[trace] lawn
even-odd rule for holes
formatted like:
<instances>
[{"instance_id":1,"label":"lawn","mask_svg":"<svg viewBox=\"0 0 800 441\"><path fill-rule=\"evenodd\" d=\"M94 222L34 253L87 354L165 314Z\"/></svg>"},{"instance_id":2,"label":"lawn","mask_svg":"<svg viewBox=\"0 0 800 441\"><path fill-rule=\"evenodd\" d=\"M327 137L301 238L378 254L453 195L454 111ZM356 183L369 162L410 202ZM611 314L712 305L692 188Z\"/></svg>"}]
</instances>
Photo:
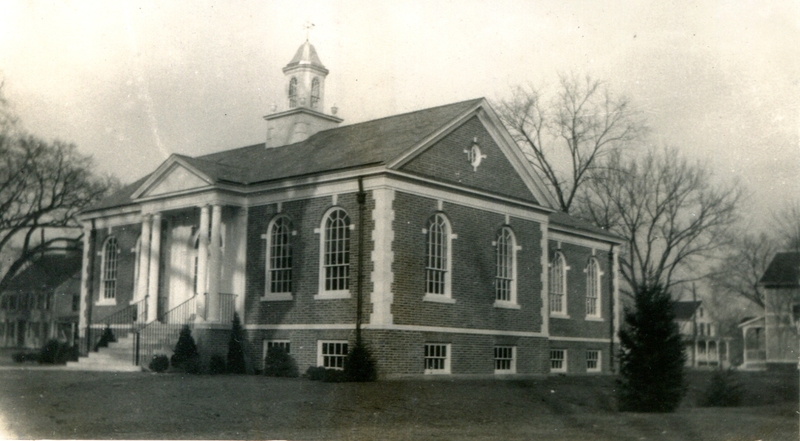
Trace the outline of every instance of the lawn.
<instances>
[{"instance_id":1,"label":"lawn","mask_svg":"<svg viewBox=\"0 0 800 441\"><path fill-rule=\"evenodd\" d=\"M534 380L409 380L359 384L320 383L302 379L278 379L255 376L185 376L177 374L72 372L60 370L0 370L0 432L8 438L176 438L257 439L506 440L510 439L575 440L796 440L798 436L797 395L797 373L745 375L746 402L758 405L734 408L703 408L694 406L708 379L708 374L691 374L689 393L678 413L662 415L616 412L613 396L614 380L610 377L553 377Z\"/></svg>"}]
</instances>

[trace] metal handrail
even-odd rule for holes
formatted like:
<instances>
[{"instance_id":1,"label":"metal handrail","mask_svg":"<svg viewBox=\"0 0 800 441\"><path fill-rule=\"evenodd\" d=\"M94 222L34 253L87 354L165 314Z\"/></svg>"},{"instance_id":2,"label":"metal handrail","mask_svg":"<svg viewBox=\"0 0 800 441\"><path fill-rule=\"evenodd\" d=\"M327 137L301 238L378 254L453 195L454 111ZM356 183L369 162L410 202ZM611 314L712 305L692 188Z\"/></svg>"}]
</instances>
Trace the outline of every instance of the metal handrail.
<instances>
[{"instance_id":1,"label":"metal handrail","mask_svg":"<svg viewBox=\"0 0 800 441\"><path fill-rule=\"evenodd\" d=\"M137 333L134 343L134 354L135 364L142 366L158 352L171 352L177 340L181 328L186 324L192 329L196 316L196 304L198 295L196 295L166 312L157 320L143 326Z\"/></svg>"},{"instance_id":2,"label":"metal handrail","mask_svg":"<svg viewBox=\"0 0 800 441\"><path fill-rule=\"evenodd\" d=\"M97 343L93 338L95 325L102 324L111 329L115 333L115 338L118 339L123 337L134 331L135 327L135 323L139 315L139 308L146 300L140 300L99 320L95 321L88 327L89 339L92 343L92 348Z\"/></svg>"}]
</instances>

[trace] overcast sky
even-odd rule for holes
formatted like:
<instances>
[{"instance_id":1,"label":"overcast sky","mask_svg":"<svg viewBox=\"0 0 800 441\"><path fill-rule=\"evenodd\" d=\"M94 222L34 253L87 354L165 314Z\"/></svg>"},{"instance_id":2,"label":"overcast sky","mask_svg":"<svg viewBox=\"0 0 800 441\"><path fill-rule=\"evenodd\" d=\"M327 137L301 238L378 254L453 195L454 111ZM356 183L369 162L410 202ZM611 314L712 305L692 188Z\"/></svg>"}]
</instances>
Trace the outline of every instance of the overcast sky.
<instances>
[{"instance_id":1,"label":"overcast sky","mask_svg":"<svg viewBox=\"0 0 800 441\"><path fill-rule=\"evenodd\" d=\"M43 137L75 142L81 151L93 155L101 171L114 173L128 183L150 172L172 153L196 155L264 142L266 126L262 119L273 103L282 104L284 79L281 69L305 40L304 21L315 23L309 38L330 73L326 81L326 106L336 105L346 124L477 97L501 98L516 84L552 85L560 72L586 73L607 81L611 89L629 96L653 127L653 143L673 145L709 165L721 179L739 178L752 193L744 208L757 219L800 195L800 105L800 1L591 2L587 1L305 1L49 1L0 0L0 71L6 82L5 90L26 128Z\"/></svg>"}]
</instances>

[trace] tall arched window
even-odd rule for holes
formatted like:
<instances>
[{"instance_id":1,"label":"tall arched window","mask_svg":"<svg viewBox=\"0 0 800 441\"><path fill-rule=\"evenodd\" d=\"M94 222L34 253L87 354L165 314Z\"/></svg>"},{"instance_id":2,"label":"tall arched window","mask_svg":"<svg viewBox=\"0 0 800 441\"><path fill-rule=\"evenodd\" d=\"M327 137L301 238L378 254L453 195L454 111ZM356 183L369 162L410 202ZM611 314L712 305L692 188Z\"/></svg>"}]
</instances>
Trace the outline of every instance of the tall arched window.
<instances>
[{"instance_id":1,"label":"tall arched window","mask_svg":"<svg viewBox=\"0 0 800 441\"><path fill-rule=\"evenodd\" d=\"M288 96L289 100L289 108L293 108L297 107L297 89L298 81L296 77L292 77L289 84Z\"/></svg>"},{"instance_id":2,"label":"tall arched window","mask_svg":"<svg viewBox=\"0 0 800 441\"><path fill-rule=\"evenodd\" d=\"M349 292L350 246L350 220L348 215L342 208L334 208L324 218L322 232L322 292Z\"/></svg>"},{"instance_id":3,"label":"tall arched window","mask_svg":"<svg viewBox=\"0 0 800 441\"><path fill-rule=\"evenodd\" d=\"M311 98L310 100L311 108L317 108L319 104L320 96L320 82L318 78L314 78L312 81L311 92Z\"/></svg>"},{"instance_id":4,"label":"tall arched window","mask_svg":"<svg viewBox=\"0 0 800 441\"><path fill-rule=\"evenodd\" d=\"M568 268L563 255L559 250L555 254L551 263L549 278L550 310L551 313L562 314L567 314L566 303L566 295L567 291L566 282L566 273Z\"/></svg>"},{"instance_id":5,"label":"tall arched window","mask_svg":"<svg viewBox=\"0 0 800 441\"><path fill-rule=\"evenodd\" d=\"M600 317L600 301L601 285L600 280L601 274L598 261L594 258L590 258L587 264L586 271L586 316L591 317Z\"/></svg>"},{"instance_id":6,"label":"tall arched window","mask_svg":"<svg viewBox=\"0 0 800 441\"><path fill-rule=\"evenodd\" d=\"M495 285L496 301L516 303L516 243L514 235L511 229L507 227L503 227L498 233L496 241L496 270Z\"/></svg>"},{"instance_id":7,"label":"tall arched window","mask_svg":"<svg viewBox=\"0 0 800 441\"><path fill-rule=\"evenodd\" d=\"M426 294L432 294L441 295L449 297L451 293L450 286L450 229L449 222L443 214L437 213L429 219L426 231Z\"/></svg>"},{"instance_id":8,"label":"tall arched window","mask_svg":"<svg viewBox=\"0 0 800 441\"><path fill-rule=\"evenodd\" d=\"M279 216L272 221L268 228L266 264L267 262L267 294L288 293L292 293L292 260L291 237L291 224L289 218L285 216Z\"/></svg>"},{"instance_id":9,"label":"tall arched window","mask_svg":"<svg viewBox=\"0 0 800 441\"><path fill-rule=\"evenodd\" d=\"M117 271L119 251L117 240L114 236L110 236L106 241L103 248L101 281L103 288L103 301L110 302L114 302L116 298L116 291Z\"/></svg>"}]
</instances>

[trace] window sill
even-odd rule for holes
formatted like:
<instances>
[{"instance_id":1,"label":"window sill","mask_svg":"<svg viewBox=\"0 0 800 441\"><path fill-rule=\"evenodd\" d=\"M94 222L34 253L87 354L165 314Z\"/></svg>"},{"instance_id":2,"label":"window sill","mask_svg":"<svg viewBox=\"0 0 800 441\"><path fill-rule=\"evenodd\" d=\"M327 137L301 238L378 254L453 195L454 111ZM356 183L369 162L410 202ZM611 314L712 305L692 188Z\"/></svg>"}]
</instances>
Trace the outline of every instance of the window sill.
<instances>
[{"instance_id":1,"label":"window sill","mask_svg":"<svg viewBox=\"0 0 800 441\"><path fill-rule=\"evenodd\" d=\"M496 375L502 376L503 375L512 375L516 374L516 371L514 370L495 370L494 373Z\"/></svg>"},{"instance_id":2,"label":"window sill","mask_svg":"<svg viewBox=\"0 0 800 441\"><path fill-rule=\"evenodd\" d=\"M436 294L424 294L423 301L439 303L452 304L456 303L456 300L451 298L444 295Z\"/></svg>"},{"instance_id":3,"label":"window sill","mask_svg":"<svg viewBox=\"0 0 800 441\"><path fill-rule=\"evenodd\" d=\"M508 309L514 309L518 310L522 307L518 304L513 302L507 301L496 300L493 305L493 307L497 308Z\"/></svg>"},{"instance_id":4,"label":"window sill","mask_svg":"<svg viewBox=\"0 0 800 441\"><path fill-rule=\"evenodd\" d=\"M97 304L94 305L99 306L115 306L118 304L117 303L115 299L110 299L112 300L101 300L95 303Z\"/></svg>"},{"instance_id":5,"label":"window sill","mask_svg":"<svg viewBox=\"0 0 800 441\"><path fill-rule=\"evenodd\" d=\"M260 298L261 301L289 301L293 299L292 293L271 293L265 295Z\"/></svg>"},{"instance_id":6,"label":"window sill","mask_svg":"<svg viewBox=\"0 0 800 441\"><path fill-rule=\"evenodd\" d=\"M563 313L555 313L551 312L550 314L550 318L564 319L568 319L572 318L567 314Z\"/></svg>"},{"instance_id":7,"label":"window sill","mask_svg":"<svg viewBox=\"0 0 800 441\"><path fill-rule=\"evenodd\" d=\"M603 372L599 369L591 370L586 369L588 370L586 372L589 374L599 374Z\"/></svg>"},{"instance_id":8,"label":"window sill","mask_svg":"<svg viewBox=\"0 0 800 441\"><path fill-rule=\"evenodd\" d=\"M350 290L346 291L334 291L324 292L313 296L315 300L339 299L347 299L351 297Z\"/></svg>"},{"instance_id":9,"label":"window sill","mask_svg":"<svg viewBox=\"0 0 800 441\"><path fill-rule=\"evenodd\" d=\"M562 369L556 370L551 369L550 372L552 374L563 374L567 373L567 371L566 369Z\"/></svg>"},{"instance_id":10,"label":"window sill","mask_svg":"<svg viewBox=\"0 0 800 441\"><path fill-rule=\"evenodd\" d=\"M424 370L424 374L427 375L450 375L450 371L440 370Z\"/></svg>"},{"instance_id":11,"label":"window sill","mask_svg":"<svg viewBox=\"0 0 800 441\"><path fill-rule=\"evenodd\" d=\"M603 322L605 320L601 317L597 316L586 316L585 319L587 321Z\"/></svg>"}]
</instances>

